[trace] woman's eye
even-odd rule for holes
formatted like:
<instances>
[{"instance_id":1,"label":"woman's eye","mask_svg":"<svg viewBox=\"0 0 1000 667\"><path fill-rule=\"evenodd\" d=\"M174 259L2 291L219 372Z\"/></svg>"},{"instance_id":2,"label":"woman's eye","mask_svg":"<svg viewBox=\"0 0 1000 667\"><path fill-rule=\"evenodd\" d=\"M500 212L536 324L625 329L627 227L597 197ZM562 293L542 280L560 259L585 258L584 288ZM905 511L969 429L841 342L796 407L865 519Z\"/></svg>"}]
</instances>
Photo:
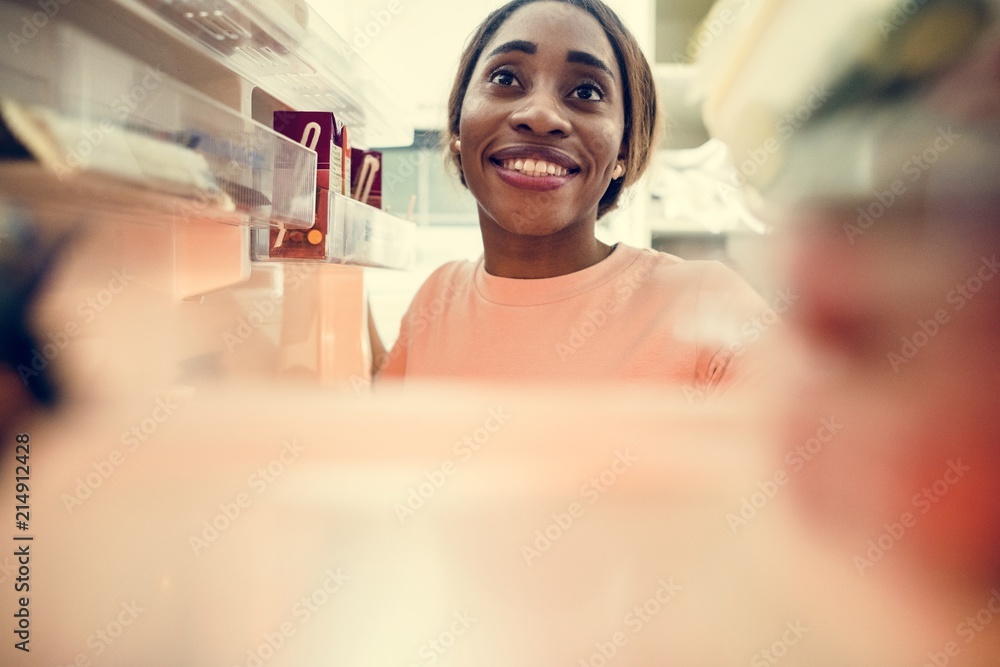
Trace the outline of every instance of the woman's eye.
<instances>
[{"instance_id":1,"label":"woman's eye","mask_svg":"<svg viewBox=\"0 0 1000 667\"><path fill-rule=\"evenodd\" d=\"M574 89L571 95L579 99L590 101L599 101L603 99L603 92L596 86L589 84L585 84Z\"/></svg>"},{"instance_id":2,"label":"woman's eye","mask_svg":"<svg viewBox=\"0 0 1000 667\"><path fill-rule=\"evenodd\" d=\"M491 74L489 81L494 84L507 87L508 86L512 86L517 84L517 80L515 76L511 71L501 70Z\"/></svg>"}]
</instances>

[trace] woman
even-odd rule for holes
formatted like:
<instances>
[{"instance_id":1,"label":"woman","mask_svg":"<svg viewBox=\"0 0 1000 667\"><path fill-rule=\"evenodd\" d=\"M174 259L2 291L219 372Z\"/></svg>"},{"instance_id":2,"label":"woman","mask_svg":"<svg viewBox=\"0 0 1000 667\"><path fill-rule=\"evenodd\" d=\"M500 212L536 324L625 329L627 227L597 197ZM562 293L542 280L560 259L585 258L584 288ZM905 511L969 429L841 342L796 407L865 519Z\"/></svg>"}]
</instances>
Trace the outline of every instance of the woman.
<instances>
[{"instance_id":1,"label":"woman","mask_svg":"<svg viewBox=\"0 0 1000 667\"><path fill-rule=\"evenodd\" d=\"M514 0L491 14L475 33L462 56L449 101L450 150L462 180L477 200L485 253L478 262L452 262L438 269L422 286L402 322L400 337L387 355L372 336L380 377L435 377L468 379L581 381L640 380L681 385L701 396L739 377L734 360L753 342L739 334L765 308L758 295L733 273L716 262L684 262L673 256L618 244L612 248L595 238L596 220L614 208L623 189L639 179L649 163L659 120L651 70L636 42L612 10L598 0Z\"/></svg>"}]
</instances>

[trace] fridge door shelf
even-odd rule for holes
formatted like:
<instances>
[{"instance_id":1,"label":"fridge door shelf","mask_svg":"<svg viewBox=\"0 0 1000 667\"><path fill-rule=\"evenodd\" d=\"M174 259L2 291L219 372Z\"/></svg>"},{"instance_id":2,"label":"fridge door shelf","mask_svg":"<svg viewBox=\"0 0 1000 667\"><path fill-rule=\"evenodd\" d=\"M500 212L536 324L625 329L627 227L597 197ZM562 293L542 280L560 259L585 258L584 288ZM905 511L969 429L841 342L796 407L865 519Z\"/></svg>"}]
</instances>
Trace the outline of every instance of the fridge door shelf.
<instances>
[{"instance_id":1,"label":"fridge door shelf","mask_svg":"<svg viewBox=\"0 0 1000 667\"><path fill-rule=\"evenodd\" d=\"M140 62L95 39L73 25L55 21L16 50L0 51L0 111L4 120L0 132L0 195L28 209L86 208L116 217L134 208L146 215L206 219L258 227L308 228L313 222L316 161L315 152L232 110L164 74L159 69ZM32 9L0 2L0 20L13 26Z\"/></svg>"},{"instance_id":2,"label":"fridge door shelf","mask_svg":"<svg viewBox=\"0 0 1000 667\"><path fill-rule=\"evenodd\" d=\"M350 127L354 144L364 147L409 146L413 140L413 109L393 92L361 57L357 49L302 0L267 2L252 0L205 0L197 2L177 2L169 0L114 0L117 4L138 16L149 25L194 47L293 109L332 111Z\"/></svg>"},{"instance_id":3,"label":"fridge door shelf","mask_svg":"<svg viewBox=\"0 0 1000 667\"><path fill-rule=\"evenodd\" d=\"M246 213L214 204L203 198L176 195L145 188L129 182L94 174L80 173L61 180L55 173L36 163L24 161L0 162L0 200L32 214L39 222L66 223L96 221L150 223L189 220L207 221L236 225L246 225L251 221Z\"/></svg>"},{"instance_id":4,"label":"fridge door shelf","mask_svg":"<svg viewBox=\"0 0 1000 667\"><path fill-rule=\"evenodd\" d=\"M254 230L254 259L258 261L294 261L311 260L323 263L345 264L405 270L411 268L415 260L416 224L336 193L321 190L317 198L318 222L312 231L263 229Z\"/></svg>"}]
</instances>

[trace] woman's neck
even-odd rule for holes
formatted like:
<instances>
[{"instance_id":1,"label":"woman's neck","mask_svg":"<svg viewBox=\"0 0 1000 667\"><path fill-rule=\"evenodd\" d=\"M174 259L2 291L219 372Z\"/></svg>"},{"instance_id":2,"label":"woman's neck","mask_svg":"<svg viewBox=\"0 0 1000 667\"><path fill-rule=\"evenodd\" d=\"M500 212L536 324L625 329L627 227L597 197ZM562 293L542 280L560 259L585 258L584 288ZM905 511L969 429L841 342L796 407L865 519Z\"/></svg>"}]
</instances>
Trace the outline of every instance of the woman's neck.
<instances>
[{"instance_id":1,"label":"woman's neck","mask_svg":"<svg viewBox=\"0 0 1000 667\"><path fill-rule=\"evenodd\" d=\"M513 234L492 223L480 223L483 236L485 269L489 274L500 277L528 279L546 278L564 275L585 269L598 263L610 255L612 248L595 238L593 228L568 228L551 235L535 236Z\"/></svg>"}]
</instances>

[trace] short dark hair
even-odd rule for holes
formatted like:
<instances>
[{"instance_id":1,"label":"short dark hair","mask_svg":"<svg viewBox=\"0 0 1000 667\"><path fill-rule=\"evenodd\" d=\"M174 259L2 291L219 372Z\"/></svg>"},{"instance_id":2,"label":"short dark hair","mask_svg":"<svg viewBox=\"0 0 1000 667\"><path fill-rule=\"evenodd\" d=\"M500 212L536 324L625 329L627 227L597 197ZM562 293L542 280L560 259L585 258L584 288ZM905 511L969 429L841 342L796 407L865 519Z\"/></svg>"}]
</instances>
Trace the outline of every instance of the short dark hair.
<instances>
[{"instance_id":1,"label":"short dark hair","mask_svg":"<svg viewBox=\"0 0 1000 667\"><path fill-rule=\"evenodd\" d=\"M622 138L626 153L624 178L613 180L599 202L598 218L615 208L622 190L640 178L650 162L658 135L659 113L654 80L648 62L634 37L614 11L600 0L554 0L580 8L593 15L603 28L617 59L624 90L624 129ZM512 0L490 14L474 33L462 54L449 99L448 141L459 136L462 106L473 72L484 49L495 34L511 15L526 5L544 0ZM456 166L463 185L467 185L462 170L460 154L452 154L451 158Z\"/></svg>"}]
</instances>

